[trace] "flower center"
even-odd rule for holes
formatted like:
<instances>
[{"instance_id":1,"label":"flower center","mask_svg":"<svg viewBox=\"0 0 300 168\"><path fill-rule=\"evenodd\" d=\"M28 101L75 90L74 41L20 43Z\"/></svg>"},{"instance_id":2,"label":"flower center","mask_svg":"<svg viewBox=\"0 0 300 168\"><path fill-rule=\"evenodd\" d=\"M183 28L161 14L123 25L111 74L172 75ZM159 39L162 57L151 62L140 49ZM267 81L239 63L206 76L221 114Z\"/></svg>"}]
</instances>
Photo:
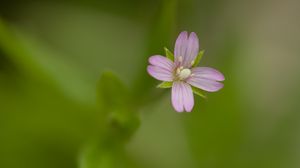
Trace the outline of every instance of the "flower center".
<instances>
[{"instance_id":1,"label":"flower center","mask_svg":"<svg viewBox=\"0 0 300 168\"><path fill-rule=\"evenodd\" d=\"M179 67L177 70L177 75L180 80L183 80L187 78L191 75L191 70L189 69L184 69L183 67Z\"/></svg>"}]
</instances>

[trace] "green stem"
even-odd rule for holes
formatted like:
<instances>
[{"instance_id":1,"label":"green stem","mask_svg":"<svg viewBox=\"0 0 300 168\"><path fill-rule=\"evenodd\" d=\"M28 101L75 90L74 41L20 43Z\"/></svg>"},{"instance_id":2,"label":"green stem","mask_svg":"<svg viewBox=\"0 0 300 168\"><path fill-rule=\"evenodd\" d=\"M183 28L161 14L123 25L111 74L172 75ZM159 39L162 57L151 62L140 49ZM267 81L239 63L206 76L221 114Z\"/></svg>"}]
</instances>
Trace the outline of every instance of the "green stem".
<instances>
[{"instance_id":1,"label":"green stem","mask_svg":"<svg viewBox=\"0 0 300 168\"><path fill-rule=\"evenodd\" d=\"M152 30L150 31L149 36L148 52L146 53L144 61L139 71L140 72L137 76L132 89L133 91L133 95L136 99L138 101L137 104L142 104L146 102L148 97L152 97L151 95L161 94L161 91L157 90L153 92L152 89L155 89L156 84L155 83L156 81L147 74L146 68L148 64L148 58L152 55L164 53L164 46L170 46L170 43L176 28L175 24L176 20L176 15L178 0L164 0L161 5L160 10L156 16L157 20L154 21Z\"/></svg>"}]
</instances>

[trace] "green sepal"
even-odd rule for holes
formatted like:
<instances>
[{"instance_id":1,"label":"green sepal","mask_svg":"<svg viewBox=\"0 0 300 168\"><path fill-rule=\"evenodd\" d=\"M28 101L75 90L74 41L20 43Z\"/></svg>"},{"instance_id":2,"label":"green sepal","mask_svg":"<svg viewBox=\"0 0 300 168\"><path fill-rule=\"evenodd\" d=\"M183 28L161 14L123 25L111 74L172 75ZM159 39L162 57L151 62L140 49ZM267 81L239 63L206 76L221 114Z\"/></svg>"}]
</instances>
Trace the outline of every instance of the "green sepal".
<instances>
[{"instance_id":1,"label":"green sepal","mask_svg":"<svg viewBox=\"0 0 300 168\"><path fill-rule=\"evenodd\" d=\"M205 91L203 91L200 89L192 86L192 89L195 94L205 99L207 98L204 92Z\"/></svg>"},{"instance_id":2,"label":"green sepal","mask_svg":"<svg viewBox=\"0 0 300 168\"><path fill-rule=\"evenodd\" d=\"M158 85L157 84L157 88L171 88L173 83L171 82L163 82Z\"/></svg>"},{"instance_id":3,"label":"green sepal","mask_svg":"<svg viewBox=\"0 0 300 168\"><path fill-rule=\"evenodd\" d=\"M173 61L174 61L174 54L165 47L164 46L165 53L167 58L168 58Z\"/></svg>"},{"instance_id":4,"label":"green sepal","mask_svg":"<svg viewBox=\"0 0 300 168\"><path fill-rule=\"evenodd\" d=\"M193 67L197 66L200 62L204 54L205 50L201 50L197 56L194 62Z\"/></svg>"}]
</instances>

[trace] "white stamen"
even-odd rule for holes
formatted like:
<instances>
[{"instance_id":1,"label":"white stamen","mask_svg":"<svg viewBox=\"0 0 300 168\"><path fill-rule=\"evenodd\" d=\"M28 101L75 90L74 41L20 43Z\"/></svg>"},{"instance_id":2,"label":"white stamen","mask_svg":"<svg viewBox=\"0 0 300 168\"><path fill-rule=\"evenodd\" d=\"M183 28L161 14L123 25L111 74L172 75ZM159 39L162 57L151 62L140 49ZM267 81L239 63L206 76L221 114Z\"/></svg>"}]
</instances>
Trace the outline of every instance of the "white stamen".
<instances>
[{"instance_id":1,"label":"white stamen","mask_svg":"<svg viewBox=\"0 0 300 168\"><path fill-rule=\"evenodd\" d=\"M182 62L183 61L183 57L181 56L179 56L178 59L179 62Z\"/></svg>"},{"instance_id":2,"label":"white stamen","mask_svg":"<svg viewBox=\"0 0 300 168\"><path fill-rule=\"evenodd\" d=\"M191 74L191 70L189 69L184 69L179 72L181 73L178 73L178 75L180 79L184 79L188 78Z\"/></svg>"}]
</instances>

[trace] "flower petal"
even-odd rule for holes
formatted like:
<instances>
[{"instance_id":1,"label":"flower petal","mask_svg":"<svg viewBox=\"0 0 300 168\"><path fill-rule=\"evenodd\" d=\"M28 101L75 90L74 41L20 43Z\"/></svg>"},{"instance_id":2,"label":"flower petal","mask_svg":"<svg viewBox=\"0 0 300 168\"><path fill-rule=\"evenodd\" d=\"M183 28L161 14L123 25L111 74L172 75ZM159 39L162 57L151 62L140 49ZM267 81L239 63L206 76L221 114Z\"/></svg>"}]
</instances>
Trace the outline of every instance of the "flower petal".
<instances>
[{"instance_id":1,"label":"flower petal","mask_svg":"<svg viewBox=\"0 0 300 168\"><path fill-rule=\"evenodd\" d=\"M184 82L174 82L172 88L172 104L174 108L177 112L183 112L184 110L188 112L191 112L193 108L194 104L194 99L192 90L190 85Z\"/></svg>"},{"instance_id":2,"label":"flower petal","mask_svg":"<svg viewBox=\"0 0 300 168\"><path fill-rule=\"evenodd\" d=\"M183 66L187 67L191 67L192 66L191 62L195 60L199 52L199 40L196 34L197 33L191 32L188 39L187 44L187 46L183 61Z\"/></svg>"},{"instance_id":3,"label":"flower petal","mask_svg":"<svg viewBox=\"0 0 300 168\"><path fill-rule=\"evenodd\" d=\"M180 82L174 82L172 88L172 104L174 108L177 112L182 112L184 111L183 100L183 96L181 88Z\"/></svg>"},{"instance_id":4,"label":"flower petal","mask_svg":"<svg viewBox=\"0 0 300 168\"><path fill-rule=\"evenodd\" d=\"M149 74L153 77L158 80L165 81L171 81L173 80L173 76L172 72L168 70L157 66L149 65L148 64L147 70Z\"/></svg>"},{"instance_id":5,"label":"flower petal","mask_svg":"<svg viewBox=\"0 0 300 168\"><path fill-rule=\"evenodd\" d=\"M176 41L174 51L175 62L178 63L179 61L179 56L184 57L184 56L186 52L187 45L188 39L188 35L187 31L184 31L180 33Z\"/></svg>"},{"instance_id":6,"label":"flower petal","mask_svg":"<svg viewBox=\"0 0 300 168\"><path fill-rule=\"evenodd\" d=\"M186 112L191 112L193 108L194 104L194 100L193 93L192 89L190 85L186 83L182 83L183 97L184 107Z\"/></svg>"},{"instance_id":7,"label":"flower petal","mask_svg":"<svg viewBox=\"0 0 300 168\"><path fill-rule=\"evenodd\" d=\"M200 78L201 78L217 81L224 81L225 79L223 74L217 70L213 68L207 67L196 67L192 69L192 73L195 77Z\"/></svg>"},{"instance_id":8,"label":"flower petal","mask_svg":"<svg viewBox=\"0 0 300 168\"><path fill-rule=\"evenodd\" d=\"M155 56L151 56L149 59L149 63L155 66L171 71L173 71L174 67L174 63L170 60L167 58L163 56L157 55L153 55Z\"/></svg>"},{"instance_id":9,"label":"flower petal","mask_svg":"<svg viewBox=\"0 0 300 168\"><path fill-rule=\"evenodd\" d=\"M196 76L191 76L193 77L188 78L187 83L188 83L196 87L209 92L215 92L221 89L224 85L221 83L213 80L202 78L200 78Z\"/></svg>"},{"instance_id":10,"label":"flower petal","mask_svg":"<svg viewBox=\"0 0 300 168\"><path fill-rule=\"evenodd\" d=\"M184 31L180 33L176 41L175 46L174 52L175 60L175 64L186 67L188 68L192 66L191 64L196 58L198 54L199 50L199 40L196 34L197 33L191 32L189 36L188 33L185 31ZM180 62L180 58L179 60L180 55L182 58L182 62Z\"/></svg>"}]
</instances>

